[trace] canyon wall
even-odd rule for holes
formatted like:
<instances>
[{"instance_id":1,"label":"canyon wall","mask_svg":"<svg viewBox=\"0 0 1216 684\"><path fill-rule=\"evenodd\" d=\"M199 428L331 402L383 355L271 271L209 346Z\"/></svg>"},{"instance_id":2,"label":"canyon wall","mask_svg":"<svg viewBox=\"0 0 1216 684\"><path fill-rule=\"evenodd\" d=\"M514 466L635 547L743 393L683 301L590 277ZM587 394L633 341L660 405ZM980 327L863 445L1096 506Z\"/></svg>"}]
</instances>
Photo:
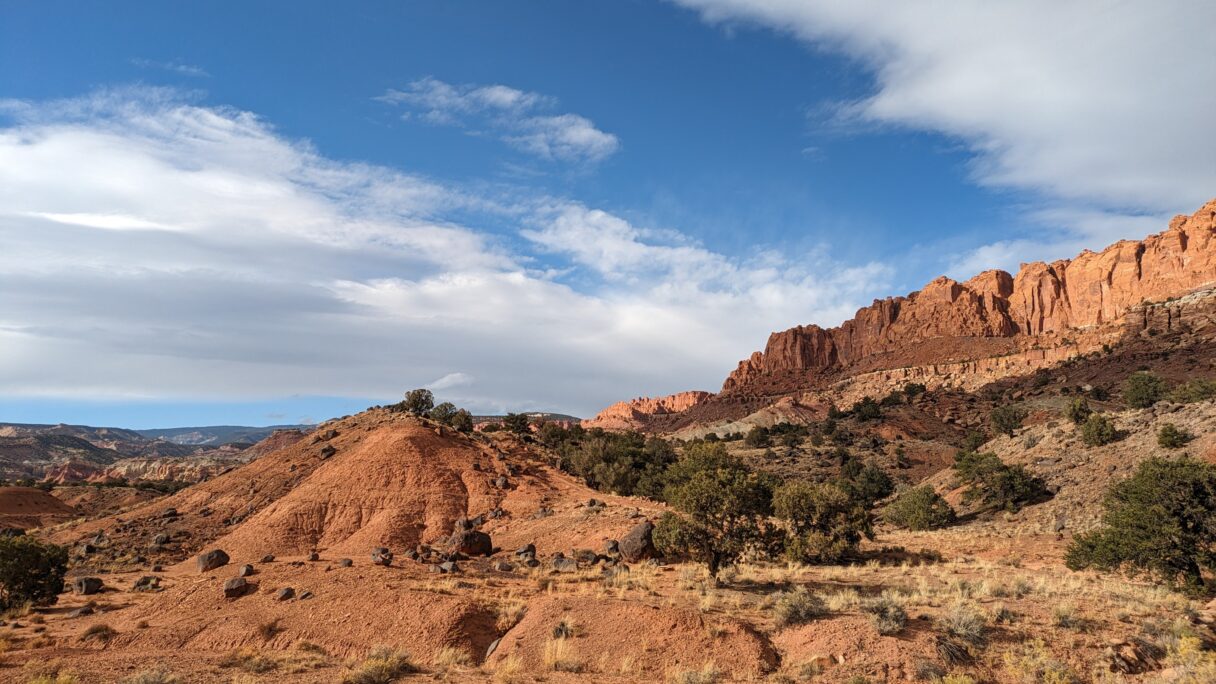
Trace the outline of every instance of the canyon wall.
<instances>
[{"instance_id":1,"label":"canyon wall","mask_svg":"<svg viewBox=\"0 0 1216 684\"><path fill-rule=\"evenodd\" d=\"M689 413L716 415L713 405L752 406L756 399L771 401L792 395L847 403L866 394L879 396L910 381L972 389L1001 378L1028 373L1095 350L1148 326L1150 317L1170 316L1171 307L1147 306L1190 295L1216 284L1216 203L1213 199L1192 215L1174 217L1167 230L1140 241L1122 240L1099 252L1086 251L1071 260L1023 264L1016 275L992 269L963 282L941 276L910 295L877 300L838 327L800 326L771 334L764 349L737 364L716 396L698 392L614 404L586 424L614 429L643 429L651 419L697 408Z\"/></svg>"}]
</instances>

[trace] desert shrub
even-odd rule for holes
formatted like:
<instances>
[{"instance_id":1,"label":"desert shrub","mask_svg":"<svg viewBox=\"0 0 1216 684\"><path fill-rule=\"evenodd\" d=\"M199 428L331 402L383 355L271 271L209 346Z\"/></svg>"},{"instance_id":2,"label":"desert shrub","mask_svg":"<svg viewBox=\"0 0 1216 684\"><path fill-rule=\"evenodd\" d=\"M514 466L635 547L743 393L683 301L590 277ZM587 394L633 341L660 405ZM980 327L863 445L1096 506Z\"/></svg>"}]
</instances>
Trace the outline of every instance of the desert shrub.
<instances>
[{"instance_id":1,"label":"desert shrub","mask_svg":"<svg viewBox=\"0 0 1216 684\"><path fill-rule=\"evenodd\" d=\"M113 637L117 635L117 631L105 623L99 623L91 626L84 631L79 639L82 641L94 641L109 642Z\"/></svg>"},{"instance_id":2,"label":"desert shrub","mask_svg":"<svg viewBox=\"0 0 1216 684\"><path fill-rule=\"evenodd\" d=\"M775 515L784 522L788 531L785 550L788 558L797 562L812 563L825 563L836 562L855 555L862 538L873 538L872 522L870 514L864 504L842 487L832 483L814 483L802 481L790 481L778 488L773 495L773 510Z\"/></svg>"},{"instance_id":3,"label":"desert shrub","mask_svg":"<svg viewBox=\"0 0 1216 684\"><path fill-rule=\"evenodd\" d=\"M884 511L882 516L886 521L896 526L916 531L936 529L952 524L956 517L955 512L945 500L933 490L931 486L926 486L904 489Z\"/></svg>"},{"instance_id":4,"label":"desert shrub","mask_svg":"<svg viewBox=\"0 0 1216 684\"><path fill-rule=\"evenodd\" d=\"M1174 388L1168 395L1171 400L1178 403L1192 403L1216 398L1216 381L1200 379L1192 379Z\"/></svg>"},{"instance_id":5,"label":"desert shrub","mask_svg":"<svg viewBox=\"0 0 1216 684\"><path fill-rule=\"evenodd\" d=\"M769 432L766 428L759 426L753 426L744 439L744 444L751 448L763 448L771 446L772 442Z\"/></svg>"},{"instance_id":6,"label":"desert shrub","mask_svg":"<svg viewBox=\"0 0 1216 684\"><path fill-rule=\"evenodd\" d=\"M399 411L409 413L416 416L422 416L427 414L435 407L434 402L434 396L430 389L420 388L405 392L404 400L389 408Z\"/></svg>"},{"instance_id":7,"label":"desert shrub","mask_svg":"<svg viewBox=\"0 0 1216 684\"><path fill-rule=\"evenodd\" d=\"M860 461L847 454L843 459L841 471L836 483L852 497L867 507L871 507L876 502L887 497L894 492L895 487L894 482L882 468L873 463L862 465Z\"/></svg>"},{"instance_id":8,"label":"desert shrub","mask_svg":"<svg viewBox=\"0 0 1216 684\"><path fill-rule=\"evenodd\" d=\"M23 604L42 605L51 605L57 602L59 593L63 591L63 579L67 568L68 554L66 548L43 542L26 535L0 537L0 609L7 610Z\"/></svg>"},{"instance_id":9,"label":"desert shrub","mask_svg":"<svg viewBox=\"0 0 1216 684\"><path fill-rule=\"evenodd\" d=\"M896 406L903 403L904 397L903 393L898 390L894 390L885 396L880 400L880 405L883 407L887 407Z\"/></svg>"},{"instance_id":10,"label":"desert shrub","mask_svg":"<svg viewBox=\"0 0 1216 684\"><path fill-rule=\"evenodd\" d=\"M458 431L467 433L472 431L474 427L471 413L464 409L458 409L452 416L449 422L450 426Z\"/></svg>"},{"instance_id":11,"label":"desert shrub","mask_svg":"<svg viewBox=\"0 0 1216 684\"><path fill-rule=\"evenodd\" d=\"M965 452L976 452L987 440L986 435L979 431L971 430L966 436L960 449Z\"/></svg>"},{"instance_id":12,"label":"desert shrub","mask_svg":"<svg viewBox=\"0 0 1216 684\"><path fill-rule=\"evenodd\" d=\"M983 613L973 606L965 602L957 602L936 620L938 628L951 638L967 646L969 652L973 655L987 644L987 618Z\"/></svg>"},{"instance_id":13,"label":"desert shrub","mask_svg":"<svg viewBox=\"0 0 1216 684\"><path fill-rule=\"evenodd\" d=\"M959 481L968 487L962 496L965 503L980 501L986 508L1010 510L1017 510L1046 496L1047 492L1045 485L1039 478L1032 476L1022 465L1006 465L994 453L959 452L955 458L954 468Z\"/></svg>"},{"instance_id":14,"label":"desert shrub","mask_svg":"<svg viewBox=\"0 0 1216 684\"><path fill-rule=\"evenodd\" d=\"M855 402L851 410L852 415L859 420L866 421L881 419L882 413L881 408L878 402L870 396L865 396L860 401Z\"/></svg>"},{"instance_id":15,"label":"desert shrub","mask_svg":"<svg viewBox=\"0 0 1216 684\"><path fill-rule=\"evenodd\" d=\"M1089 405L1087 400L1083 397L1077 397L1071 401L1065 413L1066 417L1073 423L1077 425L1083 424L1093 412Z\"/></svg>"},{"instance_id":16,"label":"desert shrub","mask_svg":"<svg viewBox=\"0 0 1216 684\"><path fill-rule=\"evenodd\" d=\"M446 425L450 425L457 411L457 407L450 402L443 402L436 405L428 412L428 416L432 419Z\"/></svg>"},{"instance_id":17,"label":"desert shrub","mask_svg":"<svg viewBox=\"0 0 1216 684\"><path fill-rule=\"evenodd\" d=\"M522 435L526 435L531 433L531 426L530 421L527 415L508 412L502 420L503 428L511 432Z\"/></svg>"},{"instance_id":18,"label":"desert shrub","mask_svg":"<svg viewBox=\"0 0 1216 684\"><path fill-rule=\"evenodd\" d=\"M773 606L773 617L775 626L779 629L806 623L826 615L828 611L823 600L803 587L798 587L790 591L782 592L776 595Z\"/></svg>"},{"instance_id":19,"label":"desert shrub","mask_svg":"<svg viewBox=\"0 0 1216 684\"><path fill-rule=\"evenodd\" d=\"M575 673L579 672L583 669L582 662L575 655L571 640L563 637L550 639L545 644L543 654L543 661L546 669L553 671Z\"/></svg>"},{"instance_id":20,"label":"desert shrub","mask_svg":"<svg viewBox=\"0 0 1216 684\"><path fill-rule=\"evenodd\" d=\"M890 597L885 596L863 603L862 610L870 615L872 622L877 630L882 635L894 635L903 630L907 623L908 617L902 605Z\"/></svg>"},{"instance_id":21,"label":"desert shrub","mask_svg":"<svg viewBox=\"0 0 1216 684\"><path fill-rule=\"evenodd\" d=\"M1197 592L1207 589L1203 572L1216 570L1216 466L1186 458L1170 461L1154 458L1142 463L1132 477L1114 484L1105 496L1103 525L1100 529L1077 536L1066 553L1066 565L1073 570L1088 568L1124 571L1134 575L1148 575L1189 591Z\"/></svg>"},{"instance_id":22,"label":"desert shrub","mask_svg":"<svg viewBox=\"0 0 1216 684\"><path fill-rule=\"evenodd\" d=\"M1002 405L994 408L990 414L990 422L994 430L1011 437L1017 429L1021 427L1027 415L1026 410L1020 406Z\"/></svg>"},{"instance_id":23,"label":"desert shrub","mask_svg":"<svg viewBox=\"0 0 1216 684\"><path fill-rule=\"evenodd\" d=\"M1178 427L1171 423L1166 423L1158 430L1157 437L1157 442L1160 447L1172 449L1180 448L1193 439L1194 435L1187 431Z\"/></svg>"},{"instance_id":24,"label":"desert shrub","mask_svg":"<svg viewBox=\"0 0 1216 684\"><path fill-rule=\"evenodd\" d=\"M664 514L656 528L653 539L661 552L706 563L712 576L716 577L722 567L737 560L753 542L760 540L767 530L767 518L772 509L773 481L771 476L753 471L740 460L729 455L721 444L700 443L686 448L682 457L667 470L664 497L684 515Z\"/></svg>"},{"instance_id":25,"label":"desert shrub","mask_svg":"<svg viewBox=\"0 0 1216 684\"><path fill-rule=\"evenodd\" d=\"M639 495L661 500L666 480L666 471L677 459L675 451L669 443L657 437L648 437L636 432L608 432L600 429L584 430L579 426L566 431L547 423L540 432L541 439L556 450L561 457L561 468L582 478L596 489L623 495Z\"/></svg>"},{"instance_id":26,"label":"desert shrub","mask_svg":"<svg viewBox=\"0 0 1216 684\"><path fill-rule=\"evenodd\" d=\"M1081 427L1081 439L1087 446L1102 446L1115 441L1118 437L1118 432L1110 418L1103 414L1093 414L1088 417Z\"/></svg>"},{"instance_id":27,"label":"desert shrub","mask_svg":"<svg viewBox=\"0 0 1216 684\"><path fill-rule=\"evenodd\" d=\"M342 684L389 684L404 676L418 671L407 652L383 646L377 646L371 650L364 660L354 665L342 680Z\"/></svg>"},{"instance_id":28,"label":"desert shrub","mask_svg":"<svg viewBox=\"0 0 1216 684\"><path fill-rule=\"evenodd\" d=\"M140 672L120 680L120 684L181 684L182 680L180 678L164 669L157 669Z\"/></svg>"},{"instance_id":29,"label":"desert shrub","mask_svg":"<svg viewBox=\"0 0 1216 684\"><path fill-rule=\"evenodd\" d=\"M1079 677L1064 663L1056 659L1046 647L1042 639L1026 642L1002 654L1006 671L1010 674L1014 681L1025 684L1080 684L1083 680Z\"/></svg>"},{"instance_id":30,"label":"desert shrub","mask_svg":"<svg viewBox=\"0 0 1216 684\"><path fill-rule=\"evenodd\" d=\"M1132 374L1125 381L1123 391L1123 397L1128 406L1135 408L1146 408L1153 405L1164 396L1167 388L1164 380L1158 376L1148 371L1141 371Z\"/></svg>"}]
</instances>

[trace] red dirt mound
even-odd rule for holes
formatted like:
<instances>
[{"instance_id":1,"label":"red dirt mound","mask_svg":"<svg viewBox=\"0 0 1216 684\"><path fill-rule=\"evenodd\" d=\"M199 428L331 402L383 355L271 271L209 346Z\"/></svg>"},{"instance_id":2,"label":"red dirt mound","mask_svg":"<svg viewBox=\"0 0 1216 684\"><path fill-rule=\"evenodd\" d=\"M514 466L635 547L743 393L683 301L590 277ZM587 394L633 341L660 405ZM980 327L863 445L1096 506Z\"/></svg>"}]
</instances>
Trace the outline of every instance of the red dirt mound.
<instances>
[{"instance_id":1,"label":"red dirt mound","mask_svg":"<svg viewBox=\"0 0 1216 684\"><path fill-rule=\"evenodd\" d=\"M773 670L778 664L778 655L766 639L750 627L732 620L712 623L697 612L669 606L654 606L612 599L572 597L545 598L530 606L525 617L502 637L500 644L486 663L493 668L512 656L523 661L525 668L534 671L543 670L546 646L553 638L555 628L564 623L574 634L566 640L565 657L572 666L607 673L619 672L638 681L658 681L670 670L699 670L711 661L717 669L739 678L756 676Z\"/></svg>"},{"instance_id":2,"label":"red dirt mound","mask_svg":"<svg viewBox=\"0 0 1216 684\"><path fill-rule=\"evenodd\" d=\"M75 509L41 489L25 487L0 487L0 528L10 528L27 529L42 527L69 519L79 515Z\"/></svg>"}]
</instances>

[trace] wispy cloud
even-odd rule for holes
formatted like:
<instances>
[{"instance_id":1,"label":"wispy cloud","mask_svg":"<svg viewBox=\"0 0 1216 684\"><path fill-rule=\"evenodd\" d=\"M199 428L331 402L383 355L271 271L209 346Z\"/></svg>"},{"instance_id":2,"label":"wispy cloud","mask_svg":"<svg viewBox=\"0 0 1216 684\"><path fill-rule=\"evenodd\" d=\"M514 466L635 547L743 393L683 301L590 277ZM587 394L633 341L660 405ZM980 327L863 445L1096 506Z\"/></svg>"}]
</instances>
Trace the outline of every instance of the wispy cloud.
<instances>
[{"instance_id":1,"label":"wispy cloud","mask_svg":"<svg viewBox=\"0 0 1216 684\"><path fill-rule=\"evenodd\" d=\"M553 114L558 103L556 98L503 85L453 85L431 77L412 82L402 89L392 89L374 99L388 104L405 108L404 119L415 119L436 125L459 126L478 132L493 135L515 148L543 159L567 162L598 162L614 154L621 147L617 137L598 129L590 119L573 113Z\"/></svg>"},{"instance_id":2,"label":"wispy cloud","mask_svg":"<svg viewBox=\"0 0 1216 684\"><path fill-rule=\"evenodd\" d=\"M202 78L208 78L212 75L201 67L177 61L158 61L140 58L135 58L130 60L133 65L143 69L152 69L166 71L189 77Z\"/></svg>"},{"instance_id":3,"label":"wispy cloud","mask_svg":"<svg viewBox=\"0 0 1216 684\"><path fill-rule=\"evenodd\" d=\"M304 142L285 138L249 111L199 105L164 90L124 89L65 101L0 103L16 122L0 129L0 373L0 396L125 397L249 400L298 395L392 398L408 387L425 386L479 411L554 409L586 414L622 397L714 385L769 332L798 320L841 320L879 290L891 274L878 263L846 268L821 253L732 257L714 251L675 231L647 229L603 210L509 186L481 194L385 167L331 160ZM493 233L473 226L495 223Z\"/></svg>"}]
</instances>

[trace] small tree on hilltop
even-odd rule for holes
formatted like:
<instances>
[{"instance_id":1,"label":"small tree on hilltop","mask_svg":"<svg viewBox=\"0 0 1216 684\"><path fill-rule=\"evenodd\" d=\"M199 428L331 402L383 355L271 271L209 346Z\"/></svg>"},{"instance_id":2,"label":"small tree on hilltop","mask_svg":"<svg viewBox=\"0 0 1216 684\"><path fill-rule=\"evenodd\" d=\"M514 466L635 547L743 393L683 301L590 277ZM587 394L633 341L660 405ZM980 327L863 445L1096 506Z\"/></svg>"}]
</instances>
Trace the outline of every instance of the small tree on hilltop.
<instances>
[{"instance_id":1,"label":"small tree on hilltop","mask_svg":"<svg viewBox=\"0 0 1216 684\"><path fill-rule=\"evenodd\" d=\"M420 388L409 391L405 395L404 401L400 403L401 409L415 416L422 416L428 414L434 407L434 396L430 389Z\"/></svg>"},{"instance_id":2,"label":"small tree on hilltop","mask_svg":"<svg viewBox=\"0 0 1216 684\"><path fill-rule=\"evenodd\" d=\"M434 406L429 412L429 418L446 425L450 425L457 411L456 406L450 402L443 402Z\"/></svg>"},{"instance_id":3,"label":"small tree on hilltop","mask_svg":"<svg viewBox=\"0 0 1216 684\"><path fill-rule=\"evenodd\" d=\"M994 429L998 432L1006 435L1012 437L1017 429L1021 427L1027 413L1022 407L1006 405L995 407L990 414L990 421Z\"/></svg>"},{"instance_id":4,"label":"small tree on hilltop","mask_svg":"<svg viewBox=\"0 0 1216 684\"><path fill-rule=\"evenodd\" d=\"M34 605L50 605L57 602L58 595L63 589L63 581L67 566L68 554L66 548L43 542L29 536L0 536L0 609L7 610L29 602Z\"/></svg>"},{"instance_id":5,"label":"small tree on hilltop","mask_svg":"<svg viewBox=\"0 0 1216 684\"><path fill-rule=\"evenodd\" d=\"M957 516L947 501L933 490L931 486L926 486L904 489L883 512L883 518L893 525L915 531L921 531L941 528L952 524Z\"/></svg>"},{"instance_id":6,"label":"small tree on hilltop","mask_svg":"<svg viewBox=\"0 0 1216 684\"><path fill-rule=\"evenodd\" d=\"M832 483L819 484L793 480L777 489L773 497L774 514L787 524L786 556L795 562L814 563L835 563L856 553L862 537L873 539L872 520L866 507L842 487Z\"/></svg>"},{"instance_id":7,"label":"small tree on hilltop","mask_svg":"<svg viewBox=\"0 0 1216 684\"><path fill-rule=\"evenodd\" d=\"M655 545L662 554L685 557L707 564L711 576L716 577L721 568L736 561L752 544L760 542L765 535L772 498L772 477L752 471L741 461L729 455L721 444L700 443L689 446L680 460L669 468L667 474L668 484L664 491L665 499L684 515L664 514L653 534Z\"/></svg>"},{"instance_id":8,"label":"small tree on hilltop","mask_svg":"<svg viewBox=\"0 0 1216 684\"><path fill-rule=\"evenodd\" d=\"M1132 408L1146 408L1153 405L1164 396L1167 388L1164 380L1151 372L1143 371L1134 373L1127 378L1124 385L1123 396L1126 403Z\"/></svg>"},{"instance_id":9,"label":"small tree on hilltop","mask_svg":"<svg viewBox=\"0 0 1216 684\"><path fill-rule=\"evenodd\" d=\"M1106 570L1122 570L1132 574L1146 574L1191 591L1206 590L1204 573L1216 571L1216 466L1185 458L1171 461L1154 458L1142 463L1132 477L1115 484L1109 490L1104 502L1103 528L1077 536L1066 555L1066 564L1071 569L1095 568Z\"/></svg>"},{"instance_id":10,"label":"small tree on hilltop","mask_svg":"<svg viewBox=\"0 0 1216 684\"><path fill-rule=\"evenodd\" d=\"M461 432L473 432L474 426L471 413L464 409L458 409L453 415L450 423L451 427Z\"/></svg>"},{"instance_id":11,"label":"small tree on hilltop","mask_svg":"<svg viewBox=\"0 0 1216 684\"><path fill-rule=\"evenodd\" d=\"M531 428L528 416L525 414L507 413L503 420L503 424L504 428L517 434L525 435L531 433Z\"/></svg>"},{"instance_id":12,"label":"small tree on hilltop","mask_svg":"<svg viewBox=\"0 0 1216 684\"><path fill-rule=\"evenodd\" d=\"M882 413L881 408L878 402L870 396L864 396L861 400L857 401L852 407L851 412L858 420L865 421L876 420L882 417Z\"/></svg>"},{"instance_id":13,"label":"small tree on hilltop","mask_svg":"<svg viewBox=\"0 0 1216 684\"><path fill-rule=\"evenodd\" d=\"M968 487L963 495L963 502L979 501L988 508L1014 511L1045 496L1048 492L1042 480L1033 476L1020 465L1007 465L992 453L959 452L956 456L954 467L959 480Z\"/></svg>"}]
</instances>

